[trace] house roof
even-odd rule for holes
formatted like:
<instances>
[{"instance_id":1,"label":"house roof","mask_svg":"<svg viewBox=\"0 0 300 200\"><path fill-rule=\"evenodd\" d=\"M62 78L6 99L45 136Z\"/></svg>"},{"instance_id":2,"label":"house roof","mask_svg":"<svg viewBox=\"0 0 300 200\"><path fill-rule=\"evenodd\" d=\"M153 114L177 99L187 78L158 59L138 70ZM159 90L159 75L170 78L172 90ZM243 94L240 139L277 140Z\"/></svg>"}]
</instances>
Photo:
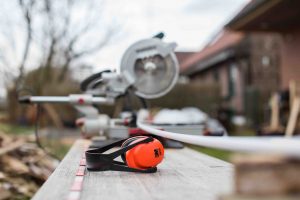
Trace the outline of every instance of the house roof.
<instances>
[{"instance_id":1,"label":"house roof","mask_svg":"<svg viewBox=\"0 0 300 200\"><path fill-rule=\"evenodd\" d=\"M191 56L195 54L197 52L183 51L176 51L175 54L177 58L179 66L180 66L180 70L182 65L186 60L187 59Z\"/></svg>"},{"instance_id":2,"label":"house roof","mask_svg":"<svg viewBox=\"0 0 300 200\"><path fill-rule=\"evenodd\" d=\"M299 29L300 25L300 0L253 0L243 8L225 27L229 28L233 30L254 31L269 31L282 32L291 31L295 29Z\"/></svg>"},{"instance_id":3,"label":"house roof","mask_svg":"<svg viewBox=\"0 0 300 200\"><path fill-rule=\"evenodd\" d=\"M239 32L235 32L224 29L220 33L214 40L207 45L200 51L199 52L194 54L189 57L182 63L181 68L181 73L184 73L197 64L210 57L217 54L218 53L225 49L236 45L237 44L244 38L244 34Z\"/></svg>"}]
</instances>

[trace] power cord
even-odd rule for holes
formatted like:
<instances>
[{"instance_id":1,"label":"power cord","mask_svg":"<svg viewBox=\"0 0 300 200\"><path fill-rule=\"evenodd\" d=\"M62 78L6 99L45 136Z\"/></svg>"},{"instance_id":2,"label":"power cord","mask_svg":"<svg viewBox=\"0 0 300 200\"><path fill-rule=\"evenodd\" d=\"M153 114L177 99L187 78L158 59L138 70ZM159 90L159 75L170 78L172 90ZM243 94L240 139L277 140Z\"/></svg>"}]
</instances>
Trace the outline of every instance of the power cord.
<instances>
[{"instance_id":1,"label":"power cord","mask_svg":"<svg viewBox=\"0 0 300 200\"><path fill-rule=\"evenodd\" d=\"M42 149L44 152L45 153L51 157L52 157L60 161L61 159L57 156L46 149L42 144L40 140L39 133L39 124L40 118L41 106L40 104L36 104L36 112L35 129L34 133L35 135L35 141L38 147Z\"/></svg>"},{"instance_id":2,"label":"power cord","mask_svg":"<svg viewBox=\"0 0 300 200\"><path fill-rule=\"evenodd\" d=\"M34 133L35 137L35 141L37 145L44 153L53 158L58 160L58 161L62 160L60 158L49 151L41 144L39 136L39 120L40 116L41 108L40 104L37 104L36 107L36 113L35 128ZM22 81L16 86L16 99L19 100L21 99L21 95L19 95L23 92L31 94L29 95L34 95L34 92L32 88L26 87L24 85L24 80L20 80Z\"/></svg>"}]
</instances>

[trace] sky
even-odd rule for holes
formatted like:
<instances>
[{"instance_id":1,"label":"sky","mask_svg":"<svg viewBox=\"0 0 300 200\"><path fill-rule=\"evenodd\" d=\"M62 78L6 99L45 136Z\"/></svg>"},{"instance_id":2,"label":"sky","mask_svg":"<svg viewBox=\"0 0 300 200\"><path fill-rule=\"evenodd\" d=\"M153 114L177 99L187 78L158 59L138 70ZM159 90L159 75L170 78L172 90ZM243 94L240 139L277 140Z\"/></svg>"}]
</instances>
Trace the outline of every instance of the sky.
<instances>
[{"instance_id":1,"label":"sky","mask_svg":"<svg viewBox=\"0 0 300 200\"><path fill-rule=\"evenodd\" d=\"M96 66L95 71L100 70L103 66L118 67L120 62L121 56L128 46L138 40L149 37L161 31L165 33L165 41L170 42L175 42L179 45L176 50L181 51L198 51L221 29L223 25L235 15L250 0L130 0L126 1L122 0L112 0L107 4L105 16L108 17L114 16L119 23L122 24L121 28L122 36L118 38L97 55L88 60Z\"/></svg>"},{"instance_id":2,"label":"sky","mask_svg":"<svg viewBox=\"0 0 300 200\"><path fill-rule=\"evenodd\" d=\"M226 22L232 18L250 0L103 0L102 20L113 25L116 23L118 27L110 43L97 53L83 58L82 61L88 65L93 66L93 72L97 72L107 68L114 69L118 68L122 55L129 46L138 40L151 37L161 31L165 33L165 42L175 42L178 44L177 51L199 51L210 39L214 37ZM18 47L16 51L22 48L22 41L25 35L17 29L12 29L10 24L14 24L21 25L18 15L11 12L14 8L16 0L4 0L2 3L2 8L4 12L0 13L0 22L2 26L9 27L6 34L12 34L16 36L13 42ZM28 71L34 67L35 60L34 52L34 48L31 52L30 65L26 67ZM0 37L0 50L6 50L4 45L3 38ZM0 97L4 94L3 84L0 79ZM80 7L75 17L80 18L83 12ZM10 59L18 60L18 56L11 54Z\"/></svg>"}]
</instances>

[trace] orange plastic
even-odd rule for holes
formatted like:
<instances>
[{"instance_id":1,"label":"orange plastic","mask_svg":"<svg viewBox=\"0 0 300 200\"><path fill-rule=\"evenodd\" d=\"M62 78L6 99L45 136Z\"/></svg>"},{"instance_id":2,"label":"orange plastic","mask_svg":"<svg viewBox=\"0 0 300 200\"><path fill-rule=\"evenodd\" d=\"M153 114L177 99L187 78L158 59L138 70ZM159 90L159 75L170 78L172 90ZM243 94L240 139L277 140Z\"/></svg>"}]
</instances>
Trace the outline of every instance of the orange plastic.
<instances>
[{"instance_id":1,"label":"orange plastic","mask_svg":"<svg viewBox=\"0 0 300 200\"><path fill-rule=\"evenodd\" d=\"M157 166L163 159L164 155L164 150L163 146L159 140L155 139L153 141L145 144L141 144L128 151L125 156L126 158L126 162L129 167L140 169L145 169ZM144 139L145 138L139 138L129 143L133 144L140 141Z\"/></svg>"}]
</instances>

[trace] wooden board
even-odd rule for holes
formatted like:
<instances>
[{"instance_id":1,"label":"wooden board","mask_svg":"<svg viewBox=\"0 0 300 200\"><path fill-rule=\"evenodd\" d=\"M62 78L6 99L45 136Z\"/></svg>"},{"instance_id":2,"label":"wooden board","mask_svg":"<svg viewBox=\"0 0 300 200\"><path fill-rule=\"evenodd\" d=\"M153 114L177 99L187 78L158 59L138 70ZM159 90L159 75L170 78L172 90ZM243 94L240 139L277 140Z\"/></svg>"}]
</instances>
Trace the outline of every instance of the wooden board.
<instances>
[{"instance_id":1,"label":"wooden board","mask_svg":"<svg viewBox=\"0 0 300 200\"><path fill-rule=\"evenodd\" d=\"M300 189L300 160L281 156L256 154L249 155L237 154L232 158L235 168L235 188L236 194L243 196L261 196L265 197L268 196L277 197L286 196L299 193Z\"/></svg>"},{"instance_id":2,"label":"wooden board","mask_svg":"<svg viewBox=\"0 0 300 200\"><path fill-rule=\"evenodd\" d=\"M87 172L84 178L83 187L81 198L86 200L93 199L111 200L118 199L126 200L143 199L204 199L206 200L217 199L220 194L228 194L232 192L233 178L233 166L228 163L212 157L197 152L188 148L178 150L166 149L165 158L162 164L158 166L158 172L153 174L143 174L123 172L114 172L110 171L102 172ZM33 198L35 200L40 200L66 199L69 193L69 189L75 177L75 175L84 147L88 141L78 140L59 166Z\"/></svg>"}]
</instances>

